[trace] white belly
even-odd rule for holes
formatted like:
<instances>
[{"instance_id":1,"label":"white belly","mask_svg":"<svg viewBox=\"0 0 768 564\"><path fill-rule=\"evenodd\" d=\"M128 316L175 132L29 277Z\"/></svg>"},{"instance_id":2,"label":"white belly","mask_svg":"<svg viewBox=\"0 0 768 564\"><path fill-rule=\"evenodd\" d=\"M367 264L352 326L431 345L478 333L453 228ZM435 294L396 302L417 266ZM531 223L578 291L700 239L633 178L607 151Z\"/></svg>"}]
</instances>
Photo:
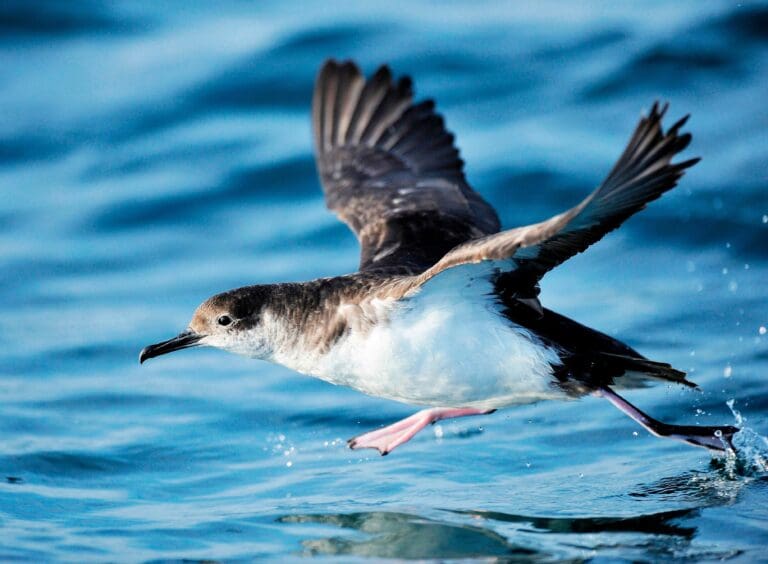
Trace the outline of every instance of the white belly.
<instances>
[{"instance_id":1,"label":"white belly","mask_svg":"<svg viewBox=\"0 0 768 564\"><path fill-rule=\"evenodd\" d=\"M316 359L302 370L332 383L351 387L371 395L413 404L452 407L471 407L494 408L549 399L563 399L566 395L554 385L552 366L561 364L556 351L545 346L526 330L512 325L499 314L497 307L486 294L475 297L465 296L460 300L447 303L440 295L388 305L388 320L363 333L353 333L339 341L328 353Z\"/></svg>"}]
</instances>

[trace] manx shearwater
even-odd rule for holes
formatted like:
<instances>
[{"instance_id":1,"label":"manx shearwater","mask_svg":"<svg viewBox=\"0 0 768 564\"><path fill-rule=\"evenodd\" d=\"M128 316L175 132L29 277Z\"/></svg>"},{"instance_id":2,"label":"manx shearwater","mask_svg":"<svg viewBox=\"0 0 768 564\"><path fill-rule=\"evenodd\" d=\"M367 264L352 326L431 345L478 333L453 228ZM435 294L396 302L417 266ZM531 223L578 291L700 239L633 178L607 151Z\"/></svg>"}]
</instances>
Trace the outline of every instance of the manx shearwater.
<instances>
[{"instance_id":1,"label":"manx shearwater","mask_svg":"<svg viewBox=\"0 0 768 564\"><path fill-rule=\"evenodd\" d=\"M348 386L370 395L427 407L406 419L349 440L350 448L374 448L385 455L429 424L442 419L491 413L495 409L545 400L577 398L590 393L605 398L656 436L673 438L717 451L730 450L736 427L670 425L651 418L613 391L659 380L695 387L684 373L665 363L649 360L628 345L543 307L539 300L539 282L546 273L588 247L671 188L698 158L672 164L672 158L687 147L692 135L681 132L686 116L664 131L661 123L667 108L656 103L639 122L621 156L603 182L578 205L542 222L502 231L497 213L466 181L459 153L432 100L415 103L410 78L395 80L385 65L367 80L353 62L326 61L316 80L312 110L317 165L327 204L355 233L362 247L359 272L306 282L247 286L213 296L198 306L187 329L175 338L143 348L140 361L185 348L204 345L276 363L335 384Z\"/></svg>"}]
</instances>

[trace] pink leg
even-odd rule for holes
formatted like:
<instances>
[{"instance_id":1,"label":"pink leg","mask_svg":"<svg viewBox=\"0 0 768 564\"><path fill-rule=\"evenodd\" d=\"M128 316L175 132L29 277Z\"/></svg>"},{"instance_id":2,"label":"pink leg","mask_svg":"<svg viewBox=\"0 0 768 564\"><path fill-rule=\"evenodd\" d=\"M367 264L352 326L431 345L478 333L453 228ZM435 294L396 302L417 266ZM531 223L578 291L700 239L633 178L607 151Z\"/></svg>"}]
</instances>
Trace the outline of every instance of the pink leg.
<instances>
[{"instance_id":1,"label":"pink leg","mask_svg":"<svg viewBox=\"0 0 768 564\"><path fill-rule=\"evenodd\" d=\"M427 425L444 419L492 413L496 410L484 410L472 408L433 408L420 411L415 414L386 427L360 435L347 441L351 449L374 448L378 450L381 455L386 455L400 445L408 441Z\"/></svg>"}]
</instances>

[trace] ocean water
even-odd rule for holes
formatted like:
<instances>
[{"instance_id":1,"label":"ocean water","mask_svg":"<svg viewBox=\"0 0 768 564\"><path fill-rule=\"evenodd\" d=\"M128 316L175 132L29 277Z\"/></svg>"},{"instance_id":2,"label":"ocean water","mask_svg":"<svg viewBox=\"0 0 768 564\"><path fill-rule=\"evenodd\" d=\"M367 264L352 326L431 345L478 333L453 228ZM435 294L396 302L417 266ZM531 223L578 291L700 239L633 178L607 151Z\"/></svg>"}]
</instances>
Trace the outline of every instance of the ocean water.
<instances>
[{"instance_id":1,"label":"ocean water","mask_svg":"<svg viewBox=\"0 0 768 564\"><path fill-rule=\"evenodd\" d=\"M506 561L760 561L768 544L768 226L768 4L763 2L537 3L386 3L376 6L353 2L70 2L5 0L0 8L0 561L177 561L298 560L310 555L334 559L483 559ZM314 73L326 57L354 57L370 73L383 62L414 77L418 96L435 98L462 150L469 180L498 210L505 226L538 221L579 201L608 172L640 115L656 99L670 100L670 119L689 113L694 140L686 155L704 157L675 190L544 280L543 303L689 372L702 392L661 385L628 393L626 397L661 420L684 424L741 424L739 459L713 459L705 450L651 437L602 399L540 404L437 425L387 457L347 450L344 439L411 414L415 408L365 396L294 374L290 370L209 350L185 351L138 366L139 349L183 330L196 304L217 291L248 284L307 279L355 270L356 239L324 208L311 152L309 109Z\"/></svg>"}]
</instances>

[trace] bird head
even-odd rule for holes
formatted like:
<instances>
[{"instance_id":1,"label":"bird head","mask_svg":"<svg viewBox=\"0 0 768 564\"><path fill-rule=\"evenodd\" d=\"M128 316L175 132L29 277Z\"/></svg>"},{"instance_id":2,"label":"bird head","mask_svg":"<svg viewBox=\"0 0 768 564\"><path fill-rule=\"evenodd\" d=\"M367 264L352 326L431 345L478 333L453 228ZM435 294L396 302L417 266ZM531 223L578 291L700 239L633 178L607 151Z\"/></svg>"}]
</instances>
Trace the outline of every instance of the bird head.
<instances>
[{"instance_id":1,"label":"bird head","mask_svg":"<svg viewBox=\"0 0 768 564\"><path fill-rule=\"evenodd\" d=\"M196 310L186 330L171 339L147 346L141 352L139 358L141 364L148 359L182 349L199 346L210 346L236 353L258 358L264 358L270 354L269 340L262 321L262 315L269 292L269 286L250 286L218 294L204 301Z\"/></svg>"}]
</instances>

